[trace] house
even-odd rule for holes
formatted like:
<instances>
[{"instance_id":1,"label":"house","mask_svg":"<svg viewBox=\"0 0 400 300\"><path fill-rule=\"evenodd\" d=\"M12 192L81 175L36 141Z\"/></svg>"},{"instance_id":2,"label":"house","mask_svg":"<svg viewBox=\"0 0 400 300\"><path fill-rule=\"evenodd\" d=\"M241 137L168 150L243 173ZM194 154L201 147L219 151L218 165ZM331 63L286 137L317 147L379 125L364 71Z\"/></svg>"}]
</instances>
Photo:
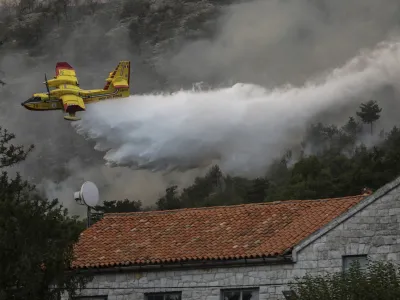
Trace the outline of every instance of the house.
<instances>
[{"instance_id":1,"label":"house","mask_svg":"<svg viewBox=\"0 0 400 300\"><path fill-rule=\"evenodd\" d=\"M400 260L400 199L399 178L371 194L331 199L287 201L229 206L132 213L109 214L84 232L75 248L76 259L73 264L72 269L94 273L94 278L82 292L82 299L99 299L176 300L180 299L213 300L285 299L285 294L288 289L287 283L307 272L315 274L341 270L348 267L352 261L359 260L365 266L369 260Z\"/></svg>"}]
</instances>

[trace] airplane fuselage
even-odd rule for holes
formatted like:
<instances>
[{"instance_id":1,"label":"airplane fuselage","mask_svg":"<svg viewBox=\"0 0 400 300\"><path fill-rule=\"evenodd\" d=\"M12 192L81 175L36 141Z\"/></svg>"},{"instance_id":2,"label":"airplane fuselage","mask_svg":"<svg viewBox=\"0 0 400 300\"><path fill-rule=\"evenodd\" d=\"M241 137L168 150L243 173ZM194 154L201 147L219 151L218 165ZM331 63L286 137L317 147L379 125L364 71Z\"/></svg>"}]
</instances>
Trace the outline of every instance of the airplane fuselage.
<instances>
[{"instance_id":1,"label":"airplane fuselage","mask_svg":"<svg viewBox=\"0 0 400 300\"><path fill-rule=\"evenodd\" d=\"M128 88L122 88L120 89L116 89L112 91L108 90L101 89L87 90L77 89L69 90L64 89L62 90L52 90L49 97L47 93L37 93L33 95L34 96L21 104L29 110L41 111L54 110L64 110L62 101L59 97L65 94L74 94L82 98L85 104L88 104L108 99L117 98L122 98L129 97L130 93Z\"/></svg>"}]
</instances>

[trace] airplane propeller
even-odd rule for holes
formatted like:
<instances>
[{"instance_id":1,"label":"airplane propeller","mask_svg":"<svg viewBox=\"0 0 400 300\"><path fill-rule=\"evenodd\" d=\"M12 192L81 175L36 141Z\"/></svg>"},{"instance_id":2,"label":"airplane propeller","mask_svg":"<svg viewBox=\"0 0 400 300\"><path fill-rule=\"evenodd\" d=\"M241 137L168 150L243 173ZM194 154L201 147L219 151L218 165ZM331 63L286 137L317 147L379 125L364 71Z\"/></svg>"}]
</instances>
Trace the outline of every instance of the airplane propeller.
<instances>
[{"instance_id":1,"label":"airplane propeller","mask_svg":"<svg viewBox=\"0 0 400 300\"><path fill-rule=\"evenodd\" d=\"M46 72L45 74L45 82L44 82L46 86L47 92L49 99L50 101L50 92L48 82ZM60 111L64 114L63 115L65 114L64 110L62 110Z\"/></svg>"},{"instance_id":2,"label":"airplane propeller","mask_svg":"<svg viewBox=\"0 0 400 300\"><path fill-rule=\"evenodd\" d=\"M48 83L46 73L45 75L45 82L48 94L49 100L50 98L50 92Z\"/></svg>"}]
</instances>

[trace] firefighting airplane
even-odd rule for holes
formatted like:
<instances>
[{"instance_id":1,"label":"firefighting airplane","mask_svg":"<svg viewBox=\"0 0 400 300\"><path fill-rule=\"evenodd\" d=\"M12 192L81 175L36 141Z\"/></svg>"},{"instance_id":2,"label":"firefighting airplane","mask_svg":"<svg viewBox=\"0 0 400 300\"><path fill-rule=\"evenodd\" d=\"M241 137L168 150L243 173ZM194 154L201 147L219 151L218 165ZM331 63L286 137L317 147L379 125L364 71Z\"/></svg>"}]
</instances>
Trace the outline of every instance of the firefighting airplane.
<instances>
[{"instance_id":1,"label":"firefighting airplane","mask_svg":"<svg viewBox=\"0 0 400 300\"><path fill-rule=\"evenodd\" d=\"M78 82L75 70L66 62L58 62L56 65L56 76L52 79L48 80L45 74L45 83L48 93L35 93L30 99L20 104L29 110L41 111L58 110L62 110L65 112L64 119L71 121L81 120L75 114L79 111L85 111L85 104L96 102L107 99L114 98L124 98L130 95L129 87L130 79L130 61L120 61L118 65L113 72L109 73L106 83L103 89L85 90L80 88Z\"/></svg>"}]
</instances>

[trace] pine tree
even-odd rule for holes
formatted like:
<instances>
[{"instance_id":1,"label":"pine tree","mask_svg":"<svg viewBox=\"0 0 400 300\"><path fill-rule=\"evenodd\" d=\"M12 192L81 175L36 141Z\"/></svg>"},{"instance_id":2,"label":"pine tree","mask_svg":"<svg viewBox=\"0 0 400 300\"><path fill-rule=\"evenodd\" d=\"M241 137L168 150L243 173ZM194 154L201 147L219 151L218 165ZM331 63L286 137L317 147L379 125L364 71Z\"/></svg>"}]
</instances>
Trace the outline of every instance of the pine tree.
<instances>
[{"instance_id":1,"label":"pine tree","mask_svg":"<svg viewBox=\"0 0 400 300\"><path fill-rule=\"evenodd\" d=\"M347 123L342 127L342 130L351 137L354 138L360 133L360 124L353 118L355 117L349 117L349 119Z\"/></svg>"},{"instance_id":2,"label":"pine tree","mask_svg":"<svg viewBox=\"0 0 400 300\"><path fill-rule=\"evenodd\" d=\"M181 208L182 206L181 202L179 198L178 191L176 190L179 188L175 185L172 186L167 188L166 191L165 195L163 197L159 198L156 204L159 210L168 210Z\"/></svg>"},{"instance_id":3,"label":"pine tree","mask_svg":"<svg viewBox=\"0 0 400 300\"><path fill-rule=\"evenodd\" d=\"M382 110L375 101L371 100L369 101L360 105L360 110L362 110L355 113L361 118L362 122L366 124L370 124L371 136L373 133L373 123L379 119L380 117L380 113Z\"/></svg>"}]
</instances>

